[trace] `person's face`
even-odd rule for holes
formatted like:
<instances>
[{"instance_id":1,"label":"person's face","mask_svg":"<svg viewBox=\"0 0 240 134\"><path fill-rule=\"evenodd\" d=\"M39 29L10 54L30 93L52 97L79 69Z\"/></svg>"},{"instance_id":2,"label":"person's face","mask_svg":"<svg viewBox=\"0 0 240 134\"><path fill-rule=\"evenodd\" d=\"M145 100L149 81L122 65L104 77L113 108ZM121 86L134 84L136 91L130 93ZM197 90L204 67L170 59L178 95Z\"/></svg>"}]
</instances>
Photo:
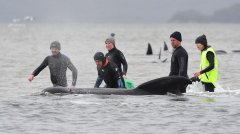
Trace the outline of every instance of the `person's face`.
<instances>
[{"instance_id":1,"label":"person's face","mask_svg":"<svg viewBox=\"0 0 240 134\"><path fill-rule=\"evenodd\" d=\"M99 60L95 60L95 62L97 66L97 68L101 68L103 66L103 62Z\"/></svg>"},{"instance_id":2,"label":"person's face","mask_svg":"<svg viewBox=\"0 0 240 134\"><path fill-rule=\"evenodd\" d=\"M198 49L199 51L200 49L200 51L204 49L204 45L203 45L200 43L196 43L196 45Z\"/></svg>"},{"instance_id":3,"label":"person's face","mask_svg":"<svg viewBox=\"0 0 240 134\"><path fill-rule=\"evenodd\" d=\"M108 42L105 42L106 47L108 51L109 51L114 48L114 46L111 42L107 41Z\"/></svg>"},{"instance_id":4,"label":"person's face","mask_svg":"<svg viewBox=\"0 0 240 134\"><path fill-rule=\"evenodd\" d=\"M170 40L171 40L171 44L173 48L176 48L180 46L181 42L176 39L171 37Z\"/></svg>"},{"instance_id":5,"label":"person's face","mask_svg":"<svg viewBox=\"0 0 240 134\"><path fill-rule=\"evenodd\" d=\"M52 55L54 55L54 56L58 54L60 50L57 48L52 47L50 50L51 50Z\"/></svg>"}]
</instances>

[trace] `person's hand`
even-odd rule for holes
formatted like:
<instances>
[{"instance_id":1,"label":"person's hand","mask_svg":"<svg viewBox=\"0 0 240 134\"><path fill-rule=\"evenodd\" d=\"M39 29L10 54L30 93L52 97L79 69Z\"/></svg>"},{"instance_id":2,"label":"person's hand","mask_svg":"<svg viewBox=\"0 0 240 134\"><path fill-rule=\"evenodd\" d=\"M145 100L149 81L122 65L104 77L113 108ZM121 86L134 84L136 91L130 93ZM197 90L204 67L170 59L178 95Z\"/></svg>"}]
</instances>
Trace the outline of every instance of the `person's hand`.
<instances>
[{"instance_id":1,"label":"person's hand","mask_svg":"<svg viewBox=\"0 0 240 134\"><path fill-rule=\"evenodd\" d=\"M125 75L121 76L124 78L127 78L127 76Z\"/></svg>"},{"instance_id":2,"label":"person's hand","mask_svg":"<svg viewBox=\"0 0 240 134\"><path fill-rule=\"evenodd\" d=\"M67 88L69 93L71 93L73 88L75 88L75 86L71 85L73 86L71 86Z\"/></svg>"},{"instance_id":3,"label":"person's hand","mask_svg":"<svg viewBox=\"0 0 240 134\"><path fill-rule=\"evenodd\" d=\"M196 77L200 76L202 74L199 72L195 72L194 75Z\"/></svg>"},{"instance_id":4,"label":"person's hand","mask_svg":"<svg viewBox=\"0 0 240 134\"><path fill-rule=\"evenodd\" d=\"M34 75L30 74L32 75L29 75L28 79L30 82L34 79Z\"/></svg>"},{"instance_id":5,"label":"person's hand","mask_svg":"<svg viewBox=\"0 0 240 134\"><path fill-rule=\"evenodd\" d=\"M193 82L196 82L198 78L198 77L195 76L189 79Z\"/></svg>"}]
</instances>

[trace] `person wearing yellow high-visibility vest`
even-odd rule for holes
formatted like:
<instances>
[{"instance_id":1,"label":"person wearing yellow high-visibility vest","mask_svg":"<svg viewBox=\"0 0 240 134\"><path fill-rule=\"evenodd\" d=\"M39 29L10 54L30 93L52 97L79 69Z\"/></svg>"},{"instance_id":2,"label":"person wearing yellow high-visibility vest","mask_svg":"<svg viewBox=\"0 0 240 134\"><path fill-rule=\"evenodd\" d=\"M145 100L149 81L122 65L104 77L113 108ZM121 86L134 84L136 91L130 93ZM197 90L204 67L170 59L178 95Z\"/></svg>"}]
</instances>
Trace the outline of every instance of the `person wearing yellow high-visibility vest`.
<instances>
[{"instance_id":1,"label":"person wearing yellow high-visibility vest","mask_svg":"<svg viewBox=\"0 0 240 134\"><path fill-rule=\"evenodd\" d=\"M195 72L194 75L196 77L194 77L190 79L194 81L199 80L203 83L205 87L205 91L214 92L215 86L216 88L216 83L218 76L218 62L215 51L214 51L212 47L208 45L207 39L205 35L200 35L202 36L197 37L195 41L195 43L197 46L197 47L201 52L200 70L200 71Z\"/></svg>"}]
</instances>

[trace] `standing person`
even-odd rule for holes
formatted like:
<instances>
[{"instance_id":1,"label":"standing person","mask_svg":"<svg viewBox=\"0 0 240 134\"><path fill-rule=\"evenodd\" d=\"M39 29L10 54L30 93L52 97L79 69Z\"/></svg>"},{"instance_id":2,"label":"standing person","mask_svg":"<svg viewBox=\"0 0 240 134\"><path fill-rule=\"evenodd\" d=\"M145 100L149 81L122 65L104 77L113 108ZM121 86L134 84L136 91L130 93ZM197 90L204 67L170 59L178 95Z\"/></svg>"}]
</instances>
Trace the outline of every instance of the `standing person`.
<instances>
[{"instance_id":1,"label":"standing person","mask_svg":"<svg viewBox=\"0 0 240 134\"><path fill-rule=\"evenodd\" d=\"M97 52L94 56L95 64L96 62L98 72L98 76L96 82L94 86L95 88L99 88L103 80L104 80L106 84L106 88L123 88L123 84L121 78L120 71L116 64L108 61L108 60L104 55L102 52Z\"/></svg>"},{"instance_id":2,"label":"standing person","mask_svg":"<svg viewBox=\"0 0 240 134\"><path fill-rule=\"evenodd\" d=\"M110 36L105 40L105 44L108 51L107 55L106 53L106 57L107 57L109 61L113 62L117 65L120 70L121 76L122 78L126 77L128 66L127 62L125 58L125 57L121 51L116 48L115 44L115 40L114 38L115 34L112 33L111 36ZM123 65L123 69L122 67Z\"/></svg>"},{"instance_id":3,"label":"standing person","mask_svg":"<svg viewBox=\"0 0 240 134\"><path fill-rule=\"evenodd\" d=\"M169 76L182 76L188 78L187 72L188 66L188 55L187 51L183 48L181 44L182 40L182 37L180 32L176 31L170 35L171 44L174 50L173 51L171 59L171 63L170 72ZM186 88L182 89L180 89L181 94L186 92Z\"/></svg>"},{"instance_id":4,"label":"standing person","mask_svg":"<svg viewBox=\"0 0 240 134\"><path fill-rule=\"evenodd\" d=\"M51 43L50 48L52 55L46 57L39 67L35 69L31 75L29 75L28 80L31 82L34 78L36 76L47 66L49 67L51 79L52 83L54 87L57 86L67 87L67 83L66 72L68 67L72 72L72 87L75 87L77 79L77 75L78 71L77 70L68 57L61 53L60 54L61 47L60 43L57 41L55 41Z\"/></svg>"},{"instance_id":5,"label":"standing person","mask_svg":"<svg viewBox=\"0 0 240 134\"><path fill-rule=\"evenodd\" d=\"M205 87L205 91L214 92L215 86L216 88L216 83L218 76L218 71L217 66L218 68L218 62L215 51L214 51L212 47L208 45L207 39L205 35L200 35L202 36L197 37L195 41L195 43L199 51L200 49L201 53L200 70L200 71L195 72L194 75L196 77L192 77L191 80L196 81L196 80L200 80L203 84Z\"/></svg>"}]
</instances>

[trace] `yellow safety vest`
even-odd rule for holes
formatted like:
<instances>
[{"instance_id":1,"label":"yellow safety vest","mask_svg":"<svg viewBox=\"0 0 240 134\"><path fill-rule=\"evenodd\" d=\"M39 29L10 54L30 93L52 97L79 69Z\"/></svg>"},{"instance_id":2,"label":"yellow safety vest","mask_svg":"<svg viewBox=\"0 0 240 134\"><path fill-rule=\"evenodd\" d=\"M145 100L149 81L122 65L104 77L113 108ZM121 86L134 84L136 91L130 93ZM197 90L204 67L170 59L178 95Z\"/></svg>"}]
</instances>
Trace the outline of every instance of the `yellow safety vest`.
<instances>
[{"instance_id":1,"label":"yellow safety vest","mask_svg":"<svg viewBox=\"0 0 240 134\"><path fill-rule=\"evenodd\" d=\"M215 51L210 47L208 49L201 52L201 56L200 69L201 71L208 67L209 65L209 61L207 59L207 52L209 52L209 51L214 53L214 68L208 72L204 73L199 76L199 78L202 82L211 83L216 87L216 83L218 76L218 60L217 60Z\"/></svg>"}]
</instances>

